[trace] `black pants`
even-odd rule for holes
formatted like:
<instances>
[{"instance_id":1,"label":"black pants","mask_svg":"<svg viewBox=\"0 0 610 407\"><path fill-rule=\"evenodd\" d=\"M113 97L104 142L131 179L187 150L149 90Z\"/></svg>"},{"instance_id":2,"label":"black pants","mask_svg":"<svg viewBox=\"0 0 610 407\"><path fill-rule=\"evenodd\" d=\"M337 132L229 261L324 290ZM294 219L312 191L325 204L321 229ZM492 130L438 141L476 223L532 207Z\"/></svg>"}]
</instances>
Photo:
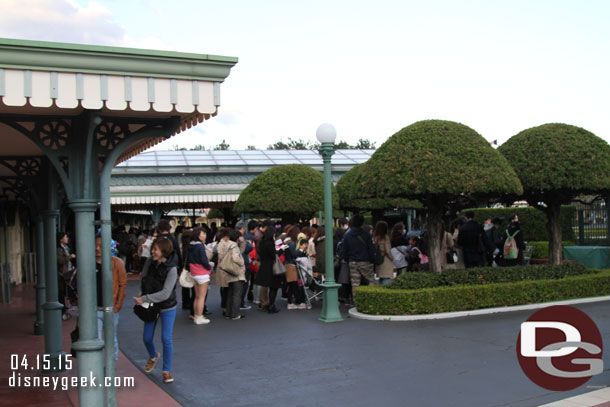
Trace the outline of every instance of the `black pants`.
<instances>
[{"instance_id":1,"label":"black pants","mask_svg":"<svg viewBox=\"0 0 610 407\"><path fill-rule=\"evenodd\" d=\"M194 289L195 288L188 288L182 287L182 308L185 309L189 309L193 312L193 304L195 296Z\"/></svg>"},{"instance_id":2,"label":"black pants","mask_svg":"<svg viewBox=\"0 0 610 407\"><path fill-rule=\"evenodd\" d=\"M305 296L303 287L299 287L298 282L288 282L287 285L287 296L289 304L300 304L305 302Z\"/></svg>"},{"instance_id":3,"label":"black pants","mask_svg":"<svg viewBox=\"0 0 610 407\"><path fill-rule=\"evenodd\" d=\"M245 283L244 281L237 281L235 282L229 283L229 286L226 292L226 315L231 318L237 317L240 313L240 304Z\"/></svg>"},{"instance_id":4,"label":"black pants","mask_svg":"<svg viewBox=\"0 0 610 407\"><path fill-rule=\"evenodd\" d=\"M466 268L477 267L481 267L485 266L485 256L486 255L475 252L471 252L464 250L464 263Z\"/></svg>"}]
</instances>

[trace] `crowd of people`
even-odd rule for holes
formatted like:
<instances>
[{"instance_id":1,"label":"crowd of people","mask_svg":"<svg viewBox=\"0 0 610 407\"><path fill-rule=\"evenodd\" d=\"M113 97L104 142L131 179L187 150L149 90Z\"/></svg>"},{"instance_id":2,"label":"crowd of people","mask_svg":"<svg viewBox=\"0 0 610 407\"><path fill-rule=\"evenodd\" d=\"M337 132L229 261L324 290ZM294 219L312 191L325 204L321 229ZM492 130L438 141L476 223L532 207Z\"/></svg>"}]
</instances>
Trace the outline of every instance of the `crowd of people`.
<instances>
[{"instance_id":1,"label":"crowd of people","mask_svg":"<svg viewBox=\"0 0 610 407\"><path fill-rule=\"evenodd\" d=\"M151 373L159 357L163 357L162 377L165 383L172 382L173 328L179 305L177 288L181 273L187 273L193 283L181 287L181 308L188 311L188 317L197 325L209 325L211 313L206 305L209 286L212 280L220 290L222 317L231 320L241 320L252 307L270 314L276 314L284 307L277 294L285 301L285 310L307 310L305 270L321 284L329 271L340 285L339 300L348 305L353 304L353 289L364 284L387 284L402 273L429 270L428 235L426 225L414 220L409 231L401 221L390 227L386 221L378 221L374 226L366 225L362 214L356 214L349 219L340 218L334 233L333 253L326 253L325 228L307 224L280 225L273 220L238 222L232 227L223 224L221 228L204 225L193 228L176 227L172 234L172 224L166 219L160 220L154 229L141 232L136 229L128 231L122 226L114 230L112 242L113 304L115 332L114 355L118 358L117 324L125 293L127 273L140 273L140 290L134 301L136 306L157 307L157 317L144 322L143 341L149 357L144 370ZM522 264L525 245L517 216L512 214L508 228L501 232L502 218L487 218L483 225L475 221L473 212L468 211L441 233L441 264L443 270L484 266L508 266ZM68 281L75 277L74 254L70 253L68 235L60 232L58 239L59 298L62 302L67 294ZM98 334L102 339L101 237L96 236L96 273L98 292ZM512 239L517 255L513 258L503 258L507 239ZM161 326L162 355L155 347L154 334L159 322ZM326 256L333 256L333 270L326 270Z\"/></svg>"}]
</instances>

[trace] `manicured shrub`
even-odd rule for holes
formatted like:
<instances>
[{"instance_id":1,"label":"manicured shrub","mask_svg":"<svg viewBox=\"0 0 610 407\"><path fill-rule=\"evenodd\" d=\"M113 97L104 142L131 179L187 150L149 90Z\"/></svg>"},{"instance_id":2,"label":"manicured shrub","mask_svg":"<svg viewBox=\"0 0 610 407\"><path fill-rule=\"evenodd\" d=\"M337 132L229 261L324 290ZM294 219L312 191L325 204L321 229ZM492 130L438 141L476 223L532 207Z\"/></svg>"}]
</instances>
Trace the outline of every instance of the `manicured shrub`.
<instances>
[{"instance_id":1,"label":"manicured shrub","mask_svg":"<svg viewBox=\"0 0 610 407\"><path fill-rule=\"evenodd\" d=\"M548 258L549 241L528 241L527 244L532 246L532 258L541 259ZM574 245L574 242L570 241L566 241L562 242L562 247Z\"/></svg>"},{"instance_id":2,"label":"manicured shrub","mask_svg":"<svg viewBox=\"0 0 610 407\"><path fill-rule=\"evenodd\" d=\"M497 283L516 282L527 280L559 279L571 276L596 273L596 271L578 263L569 262L557 266L545 264L509 267L482 267L454 270L446 270L441 273L413 272L404 273L384 288L389 290L398 289L415 289L462 285L477 285Z\"/></svg>"},{"instance_id":3,"label":"manicured shrub","mask_svg":"<svg viewBox=\"0 0 610 407\"><path fill-rule=\"evenodd\" d=\"M471 310L484 308L508 306L564 300L570 299L610 295L610 270L596 270L591 273L558 279L538 280L490 284L446 286L413 290L395 289L388 289L383 286L363 286L355 288L354 301L359 312L375 315L404 315L425 314Z\"/></svg>"}]
</instances>

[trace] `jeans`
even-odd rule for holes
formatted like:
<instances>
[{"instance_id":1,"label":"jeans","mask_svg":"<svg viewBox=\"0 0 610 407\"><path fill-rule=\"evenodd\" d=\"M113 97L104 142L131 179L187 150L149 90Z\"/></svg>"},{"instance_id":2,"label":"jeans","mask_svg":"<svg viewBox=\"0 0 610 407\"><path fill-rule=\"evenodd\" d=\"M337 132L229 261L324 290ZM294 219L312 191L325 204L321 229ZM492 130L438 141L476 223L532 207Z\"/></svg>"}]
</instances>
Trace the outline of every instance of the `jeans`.
<instances>
[{"instance_id":1,"label":"jeans","mask_svg":"<svg viewBox=\"0 0 610 407\"><path fill-rule=\"evenodd\" d=\"M119 313L113 313L114 340L114 357L115 361L118 360L118 356L119 348L117 336L117 331L119 319ZM103 336L103 322L104 312L97 310L97 321L98 335L98 339L102 340Z\"/></svg>"},{"instance_id":2,"label":"jeans","mask_svg":"<svg viewBox=\"0 0 610 407\"><path fill-rule=\"evenodd\" d=\"M245 286L245 281L236 281L230 283L227 291L226 302L226 313L228 317L233 318L238 317L240 310L240 305L242 297L243 289L244 284Z\"/></svg>"},{"instance_id":3,"label":"jeans","mask_svg":"<svg viewBox=\"0 0 610 407\"><path fill-rule=\"evenodd\" d=\"M173 332L173 327L176 315L176 308L166 311L162 311L158 320L151 322L146 322L144 326L143 337L143 341L149 354L150 359L156 357L156 349L154 343L154 334L157 323L160 319L162 326L163 362L163 371L171 371L173 344L172 336Z\"/></svg>"},{"instance_id":4,"label":"jeans","mask_svg":"<svg viewBox=\"0 0 610 407\"><path fill-rule=\"evenodd\" d=\"M384 285L390 284L392 279L390 278L379 278L379 284Z\"/></svg>"}]
</instances>

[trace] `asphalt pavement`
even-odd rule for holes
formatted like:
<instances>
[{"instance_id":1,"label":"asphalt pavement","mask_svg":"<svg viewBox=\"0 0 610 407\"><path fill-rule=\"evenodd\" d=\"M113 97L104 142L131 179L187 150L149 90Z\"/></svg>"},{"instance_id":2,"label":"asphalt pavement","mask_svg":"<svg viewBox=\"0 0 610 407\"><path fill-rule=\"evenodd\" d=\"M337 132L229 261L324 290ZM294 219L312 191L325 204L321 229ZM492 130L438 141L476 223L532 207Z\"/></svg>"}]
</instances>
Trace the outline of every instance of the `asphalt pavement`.
<instances>
[{"instance_id":1,"label":"asphalt pavement","mask_svg":"<svg viewBox=\"0 0 610 407\"><path fill-rule=\"evenodd\" d=\"M173 384L164 384L161 379L160 362L151 374L153 380L184 406L381 406L409 406L420 407L457 406L479 407L506 406L533 407L600 389L610 384L610 358L607 351L604 356L605 371L579 388L568 392L552 392L536 386L522 372L516 357L516 342L520 326L534 311L523 311L441 320L400 322L360 320L348 317L346 307L340 307L345 320L337 323L320 323L321 303L315 304L313 310L287 310L285 301L278 299L276 303L282 310L279 314L269 315L254 308L243 312L248 317L238 321L225 320L221 315L219 288L212 285L209 291L208 306L212 312L210 324L197 326L188 319L188 311L179 308L174 329ZM121 351L142 370L148 358L142 339L143 324L132 312L131 306L125 306L121 312L119 338ZM602 302L575 306L591 316L606 342L610 336L610 302ZM139 281L128 281L126 302L137 293ZM157 349L162 350L159 327L156 333Z\"/></svg>"}]
</instances>

